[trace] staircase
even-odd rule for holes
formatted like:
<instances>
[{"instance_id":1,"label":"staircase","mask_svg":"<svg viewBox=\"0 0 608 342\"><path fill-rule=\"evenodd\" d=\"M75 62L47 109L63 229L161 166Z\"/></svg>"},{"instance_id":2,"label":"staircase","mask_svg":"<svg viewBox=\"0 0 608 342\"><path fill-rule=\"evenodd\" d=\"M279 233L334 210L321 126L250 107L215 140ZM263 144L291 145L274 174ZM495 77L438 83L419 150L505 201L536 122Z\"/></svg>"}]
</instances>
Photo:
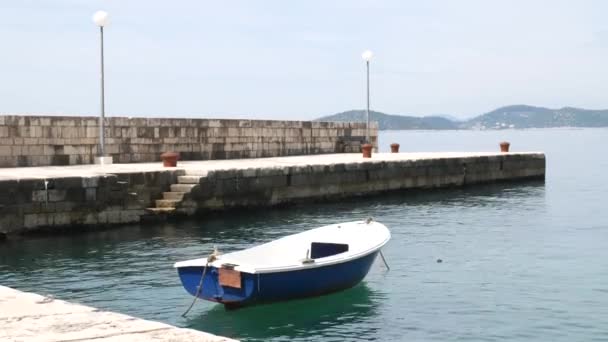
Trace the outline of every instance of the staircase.
<instances>
[{"instance_id":1,"label":"staircase","mask_svg":"<svg viewBox=\"0 0 608 342\"><path fill-rule=\"evenodd\" d=\"M191 192L192 189L199 184L200 180L204 175L189 174L182 176L178 176L178 183L170 186L170 192L163 192L163 198L155 201L156 206L146 209L149 213L158 214L169 214L175 212L176 209L183 200L185 195Z\"/></svg>"}]
</instances>

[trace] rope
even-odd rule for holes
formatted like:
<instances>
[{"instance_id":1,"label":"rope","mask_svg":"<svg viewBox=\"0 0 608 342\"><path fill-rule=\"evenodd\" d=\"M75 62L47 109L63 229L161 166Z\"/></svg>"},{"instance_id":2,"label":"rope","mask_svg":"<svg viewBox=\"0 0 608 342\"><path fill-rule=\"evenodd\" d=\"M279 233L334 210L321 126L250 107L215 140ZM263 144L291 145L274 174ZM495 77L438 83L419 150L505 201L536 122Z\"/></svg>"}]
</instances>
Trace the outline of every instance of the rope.
<instances>
[{"instance_id":1,"label":"rope","mask_svg":"<svg viewBox=\"0 0 608 342\"><path fill-rule=\"evenodd\" d=\"M210 263L216 260L216 259L219 254L219 253L216 248L213 253L212 253L207 257L207 261L204 267L197 289L196 293L192 302L188 308L181 316L185 318L194 305L202 292L203 288L203 284L205 276L209 263Z\"/></svg>"},{"instance_id":2,"label":"rope","mask_svg":"<svg viewBox=\"0 0 608 342\"><path fill-rule=\"evenodd\" d=\"M379 253L388 271L390 268L381 250L380 249ZM369 224L375 220L371 217L368 217L365 221L366 224Z\"/></svg>"},{"instance_id":3,"label":"rope","mask_svg":"<svg viewBox=\"0 0 608 342\"><path fill-rule=\"evenodd\" d=\"M381 250L380 251L380 255L387 269L390 270L390 268Z\"/></svg>"},{"instance_id":4,"label":"rope","mask_svg":"<svg viewBox=\"0 0 608 342\"><path fill-rule=\"evenodd\" d=\"M55 299L53 295L47 295L42 300L35 302L38 304L43 304L53 302Z\"/></svg>"}]
</instances>

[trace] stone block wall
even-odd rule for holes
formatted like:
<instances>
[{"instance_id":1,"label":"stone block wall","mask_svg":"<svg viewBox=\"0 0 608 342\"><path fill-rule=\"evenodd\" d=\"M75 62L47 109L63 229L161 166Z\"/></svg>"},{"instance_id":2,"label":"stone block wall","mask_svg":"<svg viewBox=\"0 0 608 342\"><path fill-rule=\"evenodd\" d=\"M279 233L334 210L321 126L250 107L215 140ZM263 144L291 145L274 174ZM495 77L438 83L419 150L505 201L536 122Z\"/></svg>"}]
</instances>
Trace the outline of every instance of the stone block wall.
<instances>
[{"instance_id":1,"label":"stone block wall","mask_svg":"<svg viewBox=\"0 0 608 342\"><path fill-rule=\"evenodd\" d=\"M0 180L0 235L49 227L76 227L138 222L145 213L145 208L153 205L154 201L162 196L162 192L167 190L171 184L177 183L177 177L183 174L183 170L110 174L92 177L69 177L45 179Z\"/></svg>"},{"instance_id":2,"label":"stone block wall","mask_svg":"<svg viewBox=\"0 0 608 342\"><path fill-rule=\"evenodd\" d=\"M169 151L179 152L182 160L232 159L314 154L360 152L360 146L365 139L365 123L292 121L240 120L138 118L112 117L105 119L106 154L111 155L116 163L152 162L160 160L160 154ZM0 167L90 164L98 154L99 134L98 118L94 117L16 116L0 116ZM370 125L370 138L376 148L378 134L377 123Z\"/></svg>"},{"instance_id":3,"label":"stone block wall","mask_svg":"<svg viewBox=\"0 0 608 342\"><path fill-rule=\"evenodd\" d=\"M270 206L287 203L304 201L334 199L365 195L397 190L450 187L509 180L535 179L544 179L545 175L546 162L544 154L504 154L502 155L429 159L384 161L374 161L362 163L338 163L331 165L315 165L278 168L269 168L210 171L208 175L200 180L200 184L187 194L179 209L188 214L198 211L219 210L240 207Z\"/></svg>"}]
</instances>

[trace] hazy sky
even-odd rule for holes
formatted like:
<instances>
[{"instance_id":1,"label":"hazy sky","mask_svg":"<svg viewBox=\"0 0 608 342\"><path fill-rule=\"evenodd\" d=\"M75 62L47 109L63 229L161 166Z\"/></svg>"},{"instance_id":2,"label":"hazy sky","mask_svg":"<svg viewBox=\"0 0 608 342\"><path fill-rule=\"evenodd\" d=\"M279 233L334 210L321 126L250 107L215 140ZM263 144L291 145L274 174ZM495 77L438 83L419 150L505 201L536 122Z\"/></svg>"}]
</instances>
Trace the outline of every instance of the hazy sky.
<instances>
[{"instance_id":1,"label":"hazy sky","mask_svg":"<svg viewBox=\"0 0 608 342\"><path fill-rule=\"evenodd\" d=\"M608 82L608 1L556 0L489 1L485 0L432 1L282 0L204 1L98 0L0 0L0 113L98 114L99 104L99 66L98 29L92 22L92 14L100 8L109 12L111 23L106 29L106 104L109 115L139 115L308 119L365 106L365 75L361 52L367 48L375 52L371 70L372 109L390 113L414 115L449 114L461 117L472 116L509 104L527 104L551 107L573 106L589 108L608 108L607 86Z\"/></svg>"}]
</instances>

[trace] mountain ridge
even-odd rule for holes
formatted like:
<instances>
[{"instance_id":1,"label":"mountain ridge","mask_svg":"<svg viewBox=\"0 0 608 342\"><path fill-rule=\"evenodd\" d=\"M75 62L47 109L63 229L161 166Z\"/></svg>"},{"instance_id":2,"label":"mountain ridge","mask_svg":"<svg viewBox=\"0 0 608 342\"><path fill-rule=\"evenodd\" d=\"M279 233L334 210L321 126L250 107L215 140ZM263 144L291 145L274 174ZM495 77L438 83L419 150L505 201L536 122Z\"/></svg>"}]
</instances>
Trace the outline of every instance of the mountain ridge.
<instances>
[{"instance_id":1,"label":"mountain ridge","mask_svg":"<svg viewBox=\"0 0 608 342\"><path fill-rule=\"evenodd\" d=\"M452 115L446 114L418 117L420 116L388 114L376 111L370 111L370 120L378 122L380 130L405 130L426 129L432 130L473 129L481 130L490 129L525 128L586 127L608 127L608 110L594 110L572 107L564 107L556 109L526 105L511 105L500 107L494 110L469 119L457 120ZM345 112L324 116L314 121L365 121L365 110L351 110Z\"/></svg>"}]
</instances>

